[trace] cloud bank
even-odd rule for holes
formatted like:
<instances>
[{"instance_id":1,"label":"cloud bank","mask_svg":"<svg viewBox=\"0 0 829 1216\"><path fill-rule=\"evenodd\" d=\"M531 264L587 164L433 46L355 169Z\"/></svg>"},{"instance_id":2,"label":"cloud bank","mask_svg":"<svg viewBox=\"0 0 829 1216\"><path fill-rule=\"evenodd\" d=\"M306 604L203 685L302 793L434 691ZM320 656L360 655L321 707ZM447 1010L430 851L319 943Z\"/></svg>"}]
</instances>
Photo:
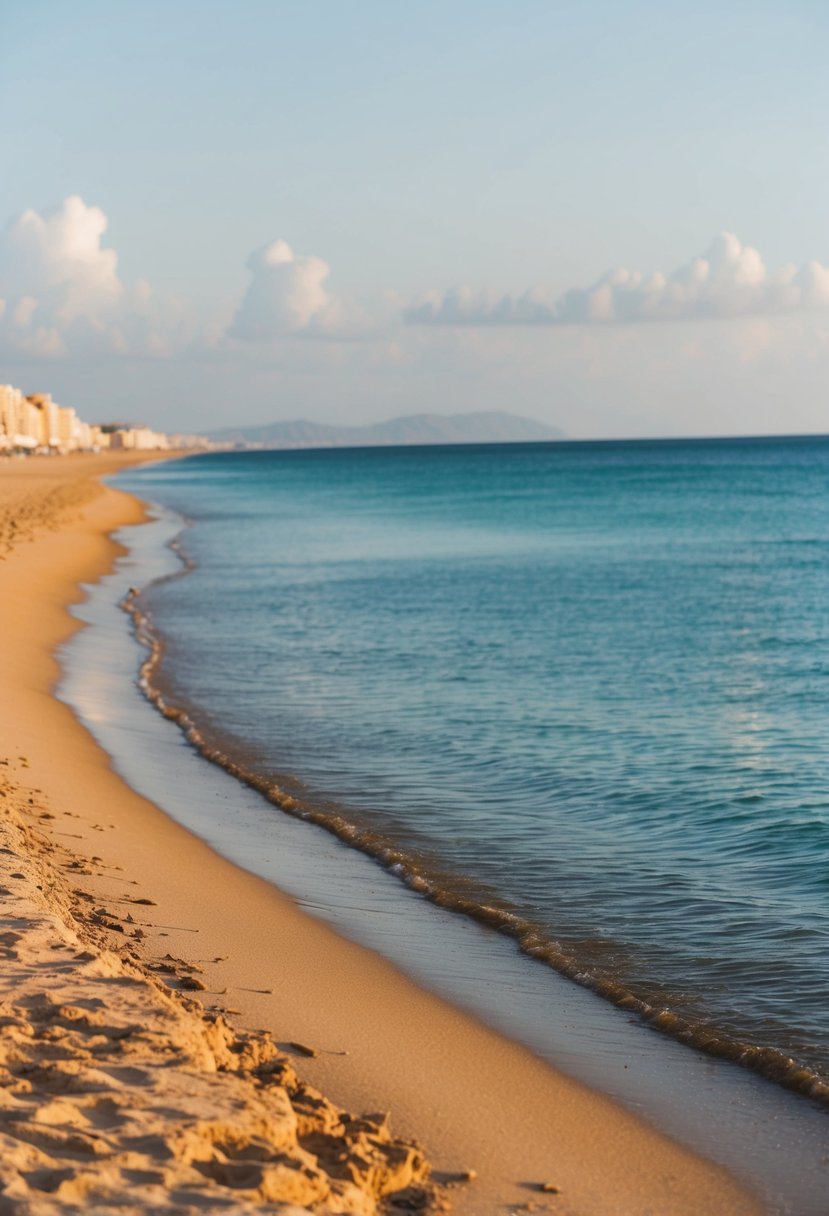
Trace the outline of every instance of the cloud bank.
<instances>
[{"instance_id":1,"label":"cloud bank","mask_svg":"<svg viewBox=\"0 0 829 1216\"><path fill-rule=\"evenodd\" d=\"M30 208L12 221L0 237L0 351L50 358L75 355L169 354L182 336L182 318L176 310L156 303L150 285L141 279L128 289L118 276L116 251L101 246L109 222L100 207L88 206L80 196L73 194L56 207L41 214Z\"/></svg>"},{"instance_id":2,"label":"cloud bank","mask_svg":"<svg viewBox=\"0 0 829 1216\"><path fill-rule=\"evenodd\" d=\"M14 219L0 236L0 354L48 358L115 355L165 357L181 351L258 344L263 347L294 337L339 340L377 336L387 319L374 320L357 305L335 298L326 287L331 268L321 257L296 255L284 240L276 240L252 253L246 263L252 277L242 300L229 310L233 319L197 330L192 310L157 300L149 284L141 279L129 288L119 277L117 252L102 245L109 224L105 212L74 194L43 214L30 208Z\"/></svg>"},{"instance_id":3,"label":"cloud bank","mask_svg":"<svg viewBox=\"0 0 829 1216\"><path fill-rule=\"evenodd\" d=\"M588 288L574 288L555 298L539 287L514 295L462 287L428 294L409 307L390 292L369 314L353 301L334 296L327 285L332 269L320 256L296 254L285 240L277 239L253 252L246 263L251 279L240 301L227 301L221 318L199 330L194 320L195 310L157 300L147 281L127 285L119 278L117 253L103 244L109 221L103 211L75 194L50 211L23 211L0 235L0 355L37 358L164 357L223 351L235 358L286 359L291 341L314 338L330 348L316 359L334 358L336 344L356 339L375 339L374 351L383 351L401 318L409 324L435 328L603 326L732 317L769 316L829 308L829 267L815 261L768 270L758 252L730 233L721 233L704 253L669 273L611 269Z\"/></svg>"},{"instance_id":4,"label":"cloud bank","mask_svg":"<svg viewBox=\"0 0 829 1216\"><path fill-rule=\"evenodd\" d=\"M552 301L538 288L514 297L460 286L441 294L431 293L403 312L408 323L437 326L538 325L592 325L624 322L673 321L779 313L829 306L829 267L812 260L799 268L790 263L771 274L756 249L743 244L733 233L722 232L705 253L670 273L646 273L620 268L609 271L588 288L574 288Z\"/></svg>"},{"instance_id":5,"label":"cloud bank","mask_svg":"<svg viewBox=\"0 0 829 1216\"><path fill-rule=\"evenodd\" d=\"M29 208L10 224L0 240L0 290L2 294L2 336L9 342L33 354L54 355L66 354L69 335L101 335L107 326L107 320L122 298L125 289L117 276L117 257L114 251L101 248L101 239L107 227L107 218L98 207L88 207L79 196L71 196L56 208L42 215Z\"/></svg>"}]
</instances>

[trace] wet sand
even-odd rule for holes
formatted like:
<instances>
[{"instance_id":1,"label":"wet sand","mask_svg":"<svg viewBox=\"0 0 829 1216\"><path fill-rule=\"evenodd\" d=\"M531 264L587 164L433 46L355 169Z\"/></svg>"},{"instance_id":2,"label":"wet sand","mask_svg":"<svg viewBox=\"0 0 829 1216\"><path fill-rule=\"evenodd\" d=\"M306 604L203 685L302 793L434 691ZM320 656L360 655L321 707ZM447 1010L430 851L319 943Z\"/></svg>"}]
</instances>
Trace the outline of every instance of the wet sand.
<instances>
[{"instance_id":1,"label":"wet sand","mask_svg":"<svg viewBox=\"0 0 829 1216\"><path fill-rule=\"evenodd\" d=\"M412 983L393 966L311 918L268 883L233 866L126 786L70 711L50 694L58 675L53 651L77 626L65 608L80 597L79 581L91 581L109 567L118 552L107 533L143 515L135 499L90 480L114 466L111 456L0 464L0 531L6 556L0 563L0 659L3 687L0 721L10 794L0 802L37 824L39 861L71 876L74 904L59 903L47 913L138 976L129 1024L141 1025L141 1001L168 1000L158 983L185 993L174 1010L206 1028L223 1009L234 1034L268 1029L279 1047L278 1069L294 1069L351 1115L389 1110L393 1133L421 1144L456 1211L479 1214L525 1210L588 1214L753 1213L763 1208L722 1170L692 1155L601 1096L558 1074L527 1052ZM69 984L68 1005L77 1007L84 988L83 960L59 973L47 942L27 952L44 991L58 995L61 983ZM122 1165L106 1134L102 1153L84 1162L86 1195L105 1194L120 1170L152 1168ZM215 1170L195 1207L220 1206L243 1196L230 1171ZM194 1106L183 1106L172 1138L214 1112L212 1079ZM175 1054L163 1031L142 1046L141 1073L153 1072L145 1053ZM68 1134L73 1116L45 1097L48 1125ZM14 854L14 873L32 874L34 851L24 840ZM146 1096L126 1072L123 1106L138 1109ZM263 1086L255 1067L232 1079L261 1097ZM3 996L13 995L15 967L6 960L0 968ZM133 1183L135 1206L159 1206L160 1200ZM243 1198L254 1205L266 1198L253 1187ZM331 1196L317 1200L317 1210L335 1210ZM290 1084L269 1082L268 1091L290 1093ZM170 1188L173 1183L149 1179L138 1186ZM22 1166L7 1188L33 1173ZM43 1191L25 1202L43 1205L49 1198ZM383 1144L377 1121L366 1134ZM444 1201L420 1192L408 1200ZM229 1159L225 1140L215 1152ZM375 1197L361 1184L367 1204Z\"/></svg>"}]
</instances>

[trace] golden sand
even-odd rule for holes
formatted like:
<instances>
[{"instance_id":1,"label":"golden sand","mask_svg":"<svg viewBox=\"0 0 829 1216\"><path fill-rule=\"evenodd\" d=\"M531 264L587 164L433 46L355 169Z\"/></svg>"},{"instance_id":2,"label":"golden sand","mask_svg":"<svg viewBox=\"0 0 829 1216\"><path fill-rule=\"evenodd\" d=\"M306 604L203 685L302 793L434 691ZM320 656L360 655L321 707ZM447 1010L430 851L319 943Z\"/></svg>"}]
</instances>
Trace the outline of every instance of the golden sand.
<instances>
[{"instance_id":1,"label":"golden sand","mask_svg":"<svg viewBox=\"0 0 829 1216\"><path fill-rule=\"evenodd\" d=\"M548 1068L530 1053L415 985L385 960L335 934L266 882L239 870L126 786L112 770L108 758L51 692L58 672L53 651L77 626L65 609L118 555L110 531L142 517L141 504L93 479L133 457L88 457L0 463L0 681L0 717L4 893L0 985L4 1087L0 1109L0 1211L50 1213L72 1207L125 1210L337 1212L416 1211L446 1205L470 1216L531 1210L573 1216L747 1216L763 1208L722 1170L689 1153L607 1099ZM426 1156L440 1185L426 1184Z\"/></svg>"}]
</instances>

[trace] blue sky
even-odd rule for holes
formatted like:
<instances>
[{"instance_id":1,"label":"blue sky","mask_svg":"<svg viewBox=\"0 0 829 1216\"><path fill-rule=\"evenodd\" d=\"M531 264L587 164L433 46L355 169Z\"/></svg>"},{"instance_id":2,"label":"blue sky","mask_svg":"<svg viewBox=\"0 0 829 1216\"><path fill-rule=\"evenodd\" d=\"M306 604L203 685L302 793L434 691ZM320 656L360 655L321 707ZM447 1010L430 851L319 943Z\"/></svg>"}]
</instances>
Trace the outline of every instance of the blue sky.
<instances>
[{"instance_id":1,"label":"blue sky","mask_svg":"<svg viewBox=\"0 0 829 1216\"><path fill-rule=\"evenodd\" d=\"M818 3L524 3L224 2L128 4L7 0L0 10L0 94L7 168L0 182L0 221L9 223L0 248L0 379L53 391L88 415L126 414L173 428L292 416L363 422L409 411L505 408L553 422L574 435L679 434L826 429L823 387L828 369L829 285L811 266L829 266L828 10ZM710 267L705 286L678 299L647 278L654 270L679 283L702 254ZM629 279L606 300L585 293L618 267L644 272L647 291ZM710 257L712 242L723 230L739 239Z\"/></svg>"}]
</instances>

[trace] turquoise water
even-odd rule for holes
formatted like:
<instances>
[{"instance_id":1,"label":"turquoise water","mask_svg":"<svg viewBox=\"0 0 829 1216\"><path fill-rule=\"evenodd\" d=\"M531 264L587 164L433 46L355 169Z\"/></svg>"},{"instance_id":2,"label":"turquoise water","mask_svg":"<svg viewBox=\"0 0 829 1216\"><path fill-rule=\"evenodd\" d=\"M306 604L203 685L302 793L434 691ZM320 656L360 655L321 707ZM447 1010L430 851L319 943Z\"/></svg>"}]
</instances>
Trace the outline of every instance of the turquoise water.
<instances>
[{"instance_id":1,"label":"turquoise water","mask_svg":"<svg viewBox=\"0 0 829 1216\"><path fill-rule=\"evenodd\" d=\"M141 593L139 609L165 646L150 680L167 703L185 710L203 749L293 811L326 823L433 899L503 929L537 957L676 1035L814 1094L829 1082L829 757L826 744L829 683L829 440L782 440L528 445L217 454L122 474L118 483L184 514L191 523L181 540L192 569Z\"/></svg>"}]
</instances>

